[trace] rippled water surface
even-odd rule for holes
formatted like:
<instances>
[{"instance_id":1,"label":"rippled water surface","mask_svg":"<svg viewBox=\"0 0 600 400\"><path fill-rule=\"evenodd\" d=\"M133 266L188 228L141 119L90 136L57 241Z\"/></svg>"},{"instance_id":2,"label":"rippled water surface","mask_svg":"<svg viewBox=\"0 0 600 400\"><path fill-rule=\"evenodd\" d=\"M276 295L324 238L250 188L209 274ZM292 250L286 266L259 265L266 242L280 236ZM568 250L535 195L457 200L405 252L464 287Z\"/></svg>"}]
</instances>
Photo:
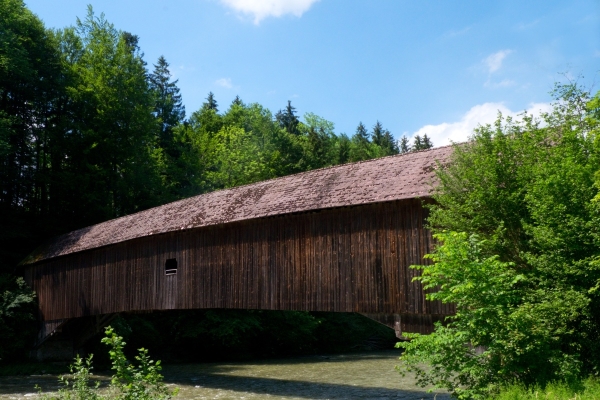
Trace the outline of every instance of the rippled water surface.
<instances>
[{"instance_id":1,"label":"rippled water surface","mask_svg":"<svg viewBox=\"0 0 600 400\"><path fill-rule=\"evenodd\" d=\"M379 352L326 356L320 356L248 362L170 365L164 367L165 382L171 387L180 388L178 399L434 399L435 394L425 393L422 389L415 386L411 377L401 378L394 368L398 363L398 351ZM43 376L9 377L0 377L0 399L16 399L37 397L33 389L37 383L46 391L57 390L57 376L45 375ZM450 399L446 394L438 393L436 399Z\"/></svg>"}]
</instances>

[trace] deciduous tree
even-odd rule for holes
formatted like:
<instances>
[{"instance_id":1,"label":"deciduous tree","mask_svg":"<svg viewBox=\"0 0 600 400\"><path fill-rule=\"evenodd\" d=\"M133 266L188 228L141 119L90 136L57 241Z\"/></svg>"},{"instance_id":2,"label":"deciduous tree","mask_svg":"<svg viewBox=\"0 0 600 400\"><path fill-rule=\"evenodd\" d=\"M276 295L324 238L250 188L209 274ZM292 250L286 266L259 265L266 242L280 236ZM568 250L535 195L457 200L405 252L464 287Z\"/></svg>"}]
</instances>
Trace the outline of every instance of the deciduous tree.
<instances>
[{"instance_id":1,"label":"deciduous tree","mask_svg":"<svg viewBox=\"0 0 600 400\"><path fill-rule=\"evenodd\" d=\"M572 85L557 85L555 109L538 120L528 115L517 121L499 116L494 126L486 125L476 129L469 142L455 146L450 164L438 170L439 185L434 196L436 203L431 206L429 222L440 244L430 257L434 264L416 267L423 271L419 280L430 290L429 299L456 304L457 314L429 336L409 335L412 341L404 344L403 367L416 372L420 382L446 388L462 398L485 398L505 382L532 385L596 374L600 367L600 213L598 202L600 160L599 133L594 102L588 102L589 94Z\"/></svg>"}]
</instances>

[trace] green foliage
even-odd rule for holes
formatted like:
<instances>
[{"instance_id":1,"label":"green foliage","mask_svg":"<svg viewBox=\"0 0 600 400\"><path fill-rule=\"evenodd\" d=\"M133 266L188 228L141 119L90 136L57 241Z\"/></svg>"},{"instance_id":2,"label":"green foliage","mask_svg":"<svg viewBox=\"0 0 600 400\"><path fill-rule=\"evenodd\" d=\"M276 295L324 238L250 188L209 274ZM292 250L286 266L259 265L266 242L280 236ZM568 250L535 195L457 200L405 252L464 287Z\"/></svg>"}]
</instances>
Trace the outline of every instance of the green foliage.
<instances>
[{"instance_id":1,"label":"green foliage","mask_svg":"<svg viewBox=\"0 0 600 400\"><path fill-rule=\"evenodd\" d=\"M406 136L407 135L403 135L399 143L399 152L403 154L411 151L410 141L409 140Z\"/></svg>"},{"instance_id":2,"label":"green foliage","mask_svg":"<svg viewBox=\"0 0 600 400\"><path fill-rule=\"evenodd\" d=\"M285 110L280 110L276 113L275 118L281 128L287 130L285 131L293 135L298 135L299 133L298 129L299 121L295 113L295 108L291 105L291 101L288 100L288 103Z\"/></svg>"},{"instance_id":3,"label":"green foliage","mask_svg":"<svg viewBox=\"0 0 600 400\"><path fill-rule=\"evenodd\" d=\"M411 149L411 151L416 151L425 150L433 147L433 144L427 134L424 134L422 138L420 135L415 135Z\"/></svg>"},{"instance_id":4,"label":"green foliage","mask_svg":"<svg viewBox=\"0 0 600 400\"><path fill-rule=\"evenodd\" d=\"M173 139L173 129L185 120L185 108L182 103L182 98L180 94L177 85L178 80L172 81L168 63L164 57L160 56L157 62L154 66L154 70L148 77L149 83L155 99L154 114L160 125L158 137L160 147L163 148L170 157L177 158L179 154L174 146Z\"/></svg>"},{"instance_id":5,"label":"green foliage","mask_svg":"<svg viewBox=\"0 0 600 400\"><path fill-rule=\"evenodd\" d=\"M148 350L143 348L139 348L139 353L135 358L137 361L137 366L129 362L126 357L123 351L125 344L122 337L117 335L111 327L106 327L106 335L101 341L110 347L109 353L114 373L111 382L111 388L118 393L116 398L125 400L142 399L155 400L164 399L168 399L177 394L177 390L171 392L162 381L163 377L160 373L161 368L160 361L155 362L149 358Z\"/></svg>"},{"instance_id":6,"label":"green foliage","mask_svg":"<svg viewBox=\"0 0 600 400\"><path fill-rule=\"evenodd\" d=\"M92 382L92 354L84 360L78 356L70 367L72 378L62 375L59 379L63 387L54 395L45 395L42 399L53 400L101 400L105 399L126 400L166 400L176 396L178 390L170 391L163 382L163 377L160 373L161 368L160 361L155 362L149 358L148 351L142 347L139 352L135 358L138 364L131 363L126 357L123 351L125 344L122 337L117 335L112 327L107 327L102 342L110 347L109 355L114 373L112 377L110 386L104 391L100 392L100 381Z\"/></svg>"},{"instance_id":7,"label":"green foliage","mask_svg":"<svg viewBox=\"0 0 600 400\"><path fill-rule=\"evenodd\" d=\"M92 354L84 360L78 354L73 364L69 368L72 378L63 375L59 377L59 381L62 386L56 395L43 395L42 400L94 400L103 399L104 396L99 395L98 391L100 384L99 380L94 383L90 382L92 374ZM41 392L41 387L36 387Z\"/></svg>"},{"instance_id":8,"label":"green foliage","mask_svg":"<svg viewBox=\"0 0 600 400\"><path fill-rule=\"evenodd\" d=\"M24 349L34 340L36 327L33 315L35 308L35 295L28 287L22 278L16 278L7 274L0 274L0 344L0 360L5 360L24 355Z\"/></svg>"},{"instance_id":9,"label":"green foliage","mask_svg":"<svg viewBox=\"0 0 600 400\"><path fill-rule=\"evenodd\" d=\"M597 126L588 107L588 94L568 85L556 87L559 100L552 112L543 116L543 123L524 114L522 122L499 117L495 125L479 127L468 143L455 146L452 162L437 172L441 183L435 193L429 221L439 245L428 257L434 263L415 267L423 272L418 278L429 291L428 299L457 304L457 313L443 324L438 324L433 335L408 335L412 340L401 345L405 350L401 370L416 372L419 382L445 388L460 398L483 398L508 382L532 387L554 381L569 380L600 372L600 300L597 289L600 277L599 209L597 204L600 151Z\"/></svg>"},{"instance_id":10,"label":"green foliage","mask_svg":"<svg viewBox=\"0 0 600 400\"><path fill-rule=\"evenodd\" d=\"M397 153L397 147L390 132L378 122L371 136L364 127L361 134L351 137L335 133L333 123L311 113L306 113L300 122L291 103L275 115L257 103L247 104L237 97L226 112L220 112L215 95L210 93L202 107L185 120L185 110L176 80L172 80L167 61L162 56L149 72L136 34L117 29L102 14L96 15L90 5L85 16L66 29L48 30L21 0L0 0L0 273L9 273L14 281L19 261L50 237L185 197L324 167ZM26 334L0 349L0 357L24 352L15 348L28 342ZM15 327L24 331L34 314L23 315ZM9 289L19 298L19 289ZM0 327L1 333L12 329Z\"/></svg>"},{"instance_id":11,"label":"green foliage","mask_svg":"<svg viewBox=\"0 0 600 400\"><path fill-rule=\"evenodd\" d=\"M202 110L209 110L214 111L215 114L218 113L218 104L212 92L209 92L209 93L206 99L207 101L203 103L202 108Z\"/></svg>"},{"instance_id":12,"label":"green foliage","mask_svg":"<svg viewBox=\"0 0 600 400\"><path fill-rule=\"evenodd\" d=\"M99 213L88 217L90 221L104 220L147 208L159 202L155 190L158 180L154 149L158 125L153 113L155 104L154 95L149 86L144 62L137 48L127 43L123 34L105 19L103 13L97 18L90 6L85 20L78 20L75 28L68 28L63 37L72 47L82 49L69 65L76 77L69 91L83 118L73 123L78 133L80 157L73 164L82 172L73 177L79 182L76 197L82 202L76 207L86 207ZM83 209L80 214L85 218Z\"/></svg>"},{"instance_id":13,"label":"green foliage","mask_svg":"<svg viewBox=\"0 0 600 400\"><path fill-rule=\"evenodd\" d=\"M42 227L34 219L41 218L48 222L44 215L51 211L56 212L58 203L49 201L49 183L59 178L59 173L48 163L51 159L49 152L51 145L61 144L60 113L53 105L65 94L58 47L54 36L44 28L43 23L18 0L0 0L0 7L0 273L11 272L23 256L45 235L52 233L52 228Z\"/></svg>"},{"instance_id":14,"label":"green foliage","mask_svg":"<svg viewBox=\"0 0 600 400\"><path fill-rule=\"evenodd\" d=\"M565 383L561 383L553 382L542 388L538 386L527 388L522 385L515 385L503 387L498 394L492 398L496 400L583 400L600 400L600 383L597 378L589 378L582 381L578 380Z\"/></svg>"},{"instance_id":15,"label":"green foliage","mask_svg":"<svg viewBox=\"0 0 600 400\"><path fill-rule=\"evenodd\" d=\"M373 150L372 145L369 139L369 135L365 126L360 122L356 129L355 134L351 137L350 160L352 162L366 160L373 158Z\"/></svg>"}]
</instances>

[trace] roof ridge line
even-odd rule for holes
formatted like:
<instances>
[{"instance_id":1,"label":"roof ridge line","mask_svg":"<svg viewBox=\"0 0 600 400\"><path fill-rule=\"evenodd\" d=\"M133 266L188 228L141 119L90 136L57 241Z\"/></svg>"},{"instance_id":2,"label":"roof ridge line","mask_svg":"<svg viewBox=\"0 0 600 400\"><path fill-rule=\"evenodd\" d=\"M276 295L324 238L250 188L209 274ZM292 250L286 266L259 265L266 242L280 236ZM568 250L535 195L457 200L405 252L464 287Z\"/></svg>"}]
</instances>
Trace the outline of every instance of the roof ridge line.
<instances>
[{"instance_id":1,"label":"roof ridge line","mask_svg":"<svg viewBox=\"0 0 600 400\"><path fill-rule=\"evenodd\" d=\"M167 203L152 207L132 213L113 218L58 235L53 238L57 238L70 233L74 233L84 229L88 229L102 224L147 212L168 205L184 202L199 197L208 195L214 193L236 190L255 185L264 184L268 182L272 182L287 178L298 176L302 176L307 174L325 170L343 167L346 167L351 164L358 165L391 158L398 158L415 154L437 150L453 146L453 144L415 151L391 155L365 160L329 166L282 176L255 182L228 188L218 189L208 192L195 195L181 199L175 200Z\"/></svg>"}]
</instances>

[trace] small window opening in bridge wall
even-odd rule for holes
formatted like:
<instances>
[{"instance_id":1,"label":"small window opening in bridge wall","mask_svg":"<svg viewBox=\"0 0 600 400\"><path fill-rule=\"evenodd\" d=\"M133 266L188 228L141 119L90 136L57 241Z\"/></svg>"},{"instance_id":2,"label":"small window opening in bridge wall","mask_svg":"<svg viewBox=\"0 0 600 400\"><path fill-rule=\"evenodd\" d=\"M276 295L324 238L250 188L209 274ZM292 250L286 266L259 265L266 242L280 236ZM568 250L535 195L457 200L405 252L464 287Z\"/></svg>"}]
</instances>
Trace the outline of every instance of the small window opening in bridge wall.
<instances>
[{"instance_id":1,"label":"small window opening in bridge wall","mask_svg":"<svg viewBox=\"0 0 600 400\"><path fill-rule=\"evenodd\" d=\"M174 259L167 259L165 263L165 274L168 275L175 275L177 272L177 260L173 258Z\"/></svg>"}]
</instances>

